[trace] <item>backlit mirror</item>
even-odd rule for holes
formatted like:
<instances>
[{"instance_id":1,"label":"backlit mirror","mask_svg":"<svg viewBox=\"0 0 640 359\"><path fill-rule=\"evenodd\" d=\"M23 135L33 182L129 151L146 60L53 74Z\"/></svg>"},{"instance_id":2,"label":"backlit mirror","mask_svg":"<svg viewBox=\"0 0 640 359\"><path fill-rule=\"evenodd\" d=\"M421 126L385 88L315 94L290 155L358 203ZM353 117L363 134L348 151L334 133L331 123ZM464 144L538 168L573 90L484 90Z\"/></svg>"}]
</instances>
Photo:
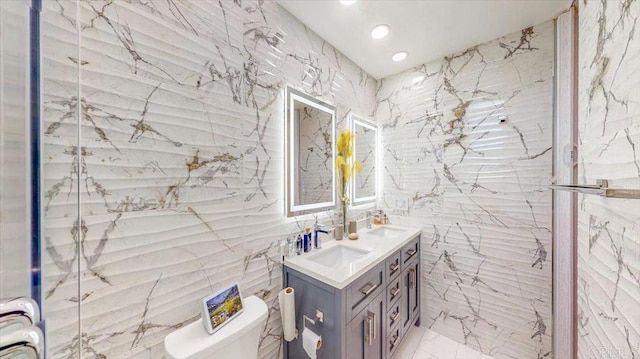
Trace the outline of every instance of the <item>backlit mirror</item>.
<instances>
[{"instance_id":1,"label":"backlit mirror","mask_svg":"<svg viewBox=\"0 0 640 359\"><path fill-rule=\"evenodd\" d=\"M286 88L286 120L287 144L286 150L287 164L287 216L291 216L316 212L335 207L336 201L334 154L335 124L335 108L321 101L294 89Z\"/></svg>"},{"instance_id":2,"label":"backlit mirror","mask_svg":"<svg viewBox=\"0 0 640 359\"><path fill-rule=\"evenodd\" d=\"M376 159L377 149L377 138L378 134L377 127L370 122L353 115L351 117L351 131L355 134L354 149L354 160L359 160L362 164L362 173L353 177L351 186L352 190L353 205L363 204L363 203L375 201L376 197L377 179L376 173L377 173Z\"/></svg>"}]
</instances>

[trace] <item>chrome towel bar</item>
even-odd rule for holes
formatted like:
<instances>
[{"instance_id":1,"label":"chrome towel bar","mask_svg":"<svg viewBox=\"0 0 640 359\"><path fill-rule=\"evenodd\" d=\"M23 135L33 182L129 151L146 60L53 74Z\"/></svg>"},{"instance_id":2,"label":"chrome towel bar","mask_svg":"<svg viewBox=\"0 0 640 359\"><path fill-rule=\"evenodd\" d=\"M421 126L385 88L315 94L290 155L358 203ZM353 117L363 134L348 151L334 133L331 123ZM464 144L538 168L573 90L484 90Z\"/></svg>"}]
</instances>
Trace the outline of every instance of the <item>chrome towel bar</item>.
<instances>
[{"instance_id":1,"label":"chrome towel bar","mask_svg":"<svg viewBox=\"0 0 640 359\"><path fill-rule=\"evenodd\" d=\"M574 192L586 194L597 195L602 197L613 198L640 199L640 189L623 189L609 188L609 181L604 179L598 179L596 185L552 185L548 187L554 190L558 190Z\"/></svg>"}]
</instances>

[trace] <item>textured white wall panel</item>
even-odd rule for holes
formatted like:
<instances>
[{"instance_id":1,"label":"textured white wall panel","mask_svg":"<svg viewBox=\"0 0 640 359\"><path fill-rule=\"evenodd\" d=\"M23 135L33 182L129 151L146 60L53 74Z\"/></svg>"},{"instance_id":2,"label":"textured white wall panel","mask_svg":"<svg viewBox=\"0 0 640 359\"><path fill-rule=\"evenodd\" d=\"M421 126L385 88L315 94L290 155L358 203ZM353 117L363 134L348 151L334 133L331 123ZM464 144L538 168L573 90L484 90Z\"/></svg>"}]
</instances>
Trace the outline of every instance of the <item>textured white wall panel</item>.
<instances>
[{"instance_id":1,"label":"textured white wall panel","mask_svg":"<svg viewBox=\"0 0 640 359\"><path fill-rule=\"evenodd\" d=\"M391 212L396 223L423 227L422 257L423 261L422 323L437 332L497 358L547 358L551 356L551 208L551 192L547 189L552 177L552 158L554 23L548 22L427 64L381 81L377 94L378 105L376 119L382 127L384 184L381 204Z\"/></svg>"},{"instance_id":2,"label":"textured white wall panel","mask_svg":"<svg viewBox=\"0 0 640 359\"><path fill-rule=\"evenodd\" d=\"M48 345L50 358L97 357L115 358L132 357L163 358L163 337L199 316L199 299L236 280L246 296L254 294L264 299L272 309L260 343L260 358L276 358L281 356L281 329L276 296L282 285L276 242L316 221L331 222L330 213L286 219L284 215L284 124L282 90L288 84L336 106L338 126L343 127L349 112L371 117L375 107L375 80L271 1L44 1L43 19L45 155L45 280ZM78 308L82 319L78 328Z\"/></svg>"},{"instance_id":3,"label":"textured white wall panel","mask_svg":"<svg viewBox=\"0 0 640 359\"><path fill-rule=\"evenodd\" d=\"M640 189L640 1L580 1L579 11L579 183L592 184L598 179L609 179L611 187ZM580 195L578 199L578 358L640 358L640 201L629 199L606 199L594 196Z\"/></svg>"}]
</instances>

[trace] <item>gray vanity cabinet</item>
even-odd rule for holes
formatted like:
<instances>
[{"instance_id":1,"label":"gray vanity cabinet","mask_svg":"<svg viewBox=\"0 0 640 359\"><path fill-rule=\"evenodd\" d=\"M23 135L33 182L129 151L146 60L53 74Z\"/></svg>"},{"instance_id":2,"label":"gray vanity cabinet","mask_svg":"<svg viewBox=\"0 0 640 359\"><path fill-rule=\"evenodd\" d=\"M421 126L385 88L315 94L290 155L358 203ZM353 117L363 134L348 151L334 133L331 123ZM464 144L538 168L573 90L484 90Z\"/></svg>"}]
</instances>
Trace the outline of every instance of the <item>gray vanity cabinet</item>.
<instances>
[{"instance_id":1,"label":"gray vanity cabinet","mask_svg":"<svg viewBox=\"0 0 640 359\"><path fill-rule=\"evenodd\" d=\"M384 303L384 295L380 294L370 302L368 306L355 316L348 325L346 342L347 350L347 357L350 359L383 359L385 350L383 323Z\"/></svg>"},{"instance_id":2,"label":"gray vanity cabinet","mask_svg":"<svg viewBox=\"0 0 640 359\"><path fill-rule=\"evenodd\" d=\"M315 320L316 309L323 313L323 322L318 321L314 324L307 322L305 325L323 337L323 346L317 353L317 359L390 359L397 349L409 328L419 320L420 302L420 286L419 235L399 250L388 254L380 263L359 276L344 288L338 289L284 265L284 286L293 287L295 291L296 325L301 334L305 326L303 314ZM285 342L285 359L303 359L308 358L302 347L301 339L297 339L290 342Z\"/></svg>"}]
</instances>

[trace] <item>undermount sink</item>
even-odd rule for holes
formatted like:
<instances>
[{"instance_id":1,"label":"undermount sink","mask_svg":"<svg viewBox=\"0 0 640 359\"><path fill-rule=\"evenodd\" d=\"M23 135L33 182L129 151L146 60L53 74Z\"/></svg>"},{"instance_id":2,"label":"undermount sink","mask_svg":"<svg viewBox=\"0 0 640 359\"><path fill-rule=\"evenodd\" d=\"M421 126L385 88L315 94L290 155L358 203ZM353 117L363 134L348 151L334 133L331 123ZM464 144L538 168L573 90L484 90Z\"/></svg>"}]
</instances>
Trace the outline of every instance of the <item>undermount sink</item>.
<instances>
[{"instance_id":1,"label":"undermount sink","mask_svg":"<svg viewBox=\"0 0 640 359\"><path fill-rule=\"evenodd\" d=\"M369 250L361 249L339 245L321 251L320 253L314 254L308 257L308 260L327 267L340 267L357 260L367 255L371 251Z\"/></svg>"},{"instance_id":2,"label":"undermount sink","mask_svg":"<svg viewBox=\"0 0 640 359\"><path fill-rule=\"evenodd\" d=\"M368 232L368 234L376 236L385 237L395 237L400 235L405 232L404 230L390 227L378 227Z\"/></svg>"}]
</instances>

